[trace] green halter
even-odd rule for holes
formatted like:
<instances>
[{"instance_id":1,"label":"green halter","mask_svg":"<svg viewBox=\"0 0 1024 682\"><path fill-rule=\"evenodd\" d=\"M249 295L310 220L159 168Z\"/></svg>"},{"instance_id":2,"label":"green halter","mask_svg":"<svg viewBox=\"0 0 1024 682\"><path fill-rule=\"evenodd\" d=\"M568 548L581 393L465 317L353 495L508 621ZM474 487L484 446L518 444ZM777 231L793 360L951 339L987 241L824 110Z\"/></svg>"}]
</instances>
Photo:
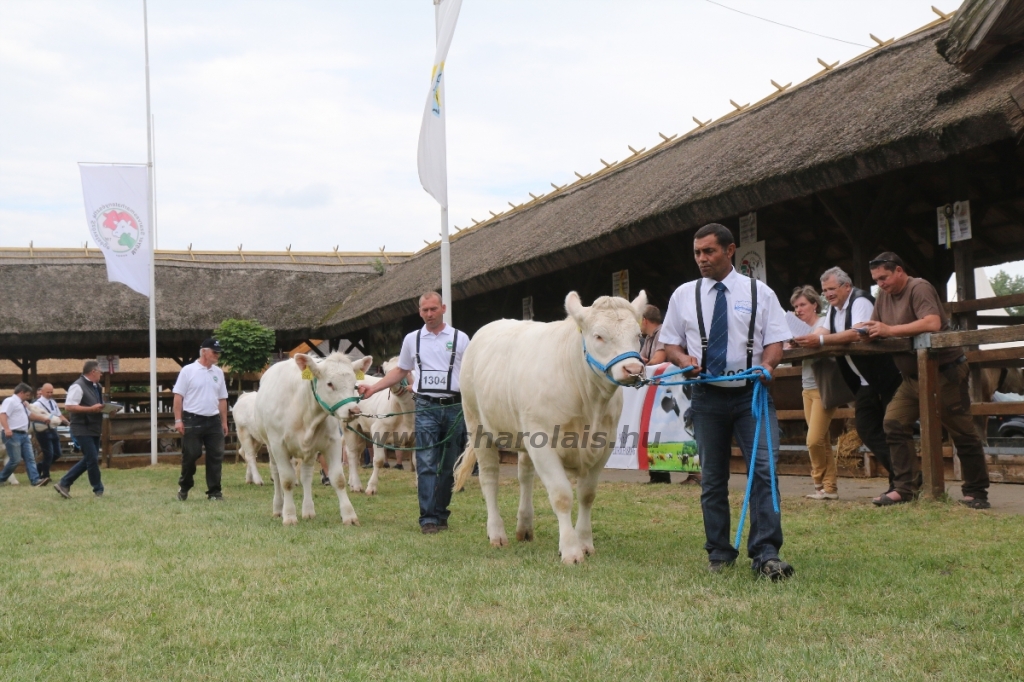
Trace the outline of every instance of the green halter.
<instances>
[{"instance_id":1,"label":"green halter","mask_svg":"<svg viewBox=\"0 0 1024 682\"><path fill-rule=\"evenodd\" d=\"M314 377L311 382L311 388L315 399L320 406L332 416L335 416L338 409L349 403L355 402L359 402L362 398L358 396L346 398L331 406L324 402L316 392L317 383L317 379Z\"/></svg>"}]
</instances>

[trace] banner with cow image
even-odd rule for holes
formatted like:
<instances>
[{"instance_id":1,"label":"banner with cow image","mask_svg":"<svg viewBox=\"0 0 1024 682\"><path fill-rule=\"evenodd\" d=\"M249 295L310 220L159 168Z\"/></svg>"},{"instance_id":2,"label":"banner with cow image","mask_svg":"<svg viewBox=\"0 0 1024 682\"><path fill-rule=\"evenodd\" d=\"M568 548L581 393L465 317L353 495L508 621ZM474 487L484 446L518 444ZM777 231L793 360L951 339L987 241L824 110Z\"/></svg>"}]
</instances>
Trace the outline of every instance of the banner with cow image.
<instances>
[{"instance_id":1,"label":"banner with cow image","mask_svg":"<svg viewBox=\"0 0 1024 682\"><path fill-rule=\"evenodd\" d=\"M148 222L149 190L148 170L145 165L100 165L80 164L86 215L92 242L102 250L107 266L108 281L123 283L135 291L146 296L150 295L151 252L153 247L152 233Z\"/></svg>"},{"instance_id":2,"label":"banner with cow image","mask_svg":"<svg viewBox=\"0 0 1024 682\"><path fill-rule=\"evenodd\" d=\"M691 403L680 386L661 386L651 385L638 389L625 387L619 389L623 395L623 410L618 424L612 453L606 465L607 468L681 472L700 472L696 443L685 423L685 414ZM657 376L672 368L670 363L647 368L651 376Z\"/></svg>"}]
</instances>

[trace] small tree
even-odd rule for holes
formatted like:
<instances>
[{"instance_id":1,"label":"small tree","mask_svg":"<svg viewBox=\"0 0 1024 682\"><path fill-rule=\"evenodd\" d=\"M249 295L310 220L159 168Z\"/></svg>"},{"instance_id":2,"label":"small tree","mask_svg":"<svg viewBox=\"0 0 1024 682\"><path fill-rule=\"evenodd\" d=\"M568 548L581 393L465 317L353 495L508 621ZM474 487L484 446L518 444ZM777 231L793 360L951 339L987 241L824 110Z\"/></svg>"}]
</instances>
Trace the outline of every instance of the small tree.
<instances>
[{"instance_id":1,"label":"small tree","mask_svg":"<svg viewBox=\"0 0 1024 682\"><path fill-rule=\"evenodd\" d=\"M240 382L242 374L258 372L265 368L275 345L275 331L253 320L226 319L213 331L222 348L220 362L228 368L230 373Z\"/></svg>"},{"instance_id":2,"label":"small tree","mask_svg":"<svg viewBox=\"0 0 1024 682\"><path fill-rule=\"evenodd\" d=\"M994 292L997 296L1024 293L1024 276L1019 275L1011 277L1007 272L1000 270L990 281ZM1007 314L1020 316L1024 314L1024 305L1006 308Z\"/></svg>"}]
</instances>

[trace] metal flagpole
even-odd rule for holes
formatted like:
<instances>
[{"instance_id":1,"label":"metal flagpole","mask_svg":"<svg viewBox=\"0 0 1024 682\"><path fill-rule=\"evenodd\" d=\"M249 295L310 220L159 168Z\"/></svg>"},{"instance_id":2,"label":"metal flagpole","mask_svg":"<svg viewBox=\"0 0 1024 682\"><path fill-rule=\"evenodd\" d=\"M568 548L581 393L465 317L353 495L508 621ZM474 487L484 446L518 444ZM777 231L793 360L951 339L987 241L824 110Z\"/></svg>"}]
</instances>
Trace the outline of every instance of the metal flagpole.
<instances>
[{"instance_id":1,"label":"metal flagpole","mask_svg":"<svg viewBox=\"0 0 1024 682\"><path fill-rule=\"evenodd\" d=\"M143 0L144 25L145 63L147 137L147 160L149 184L148 203L150 234L150 277L149 322L150 384L150 406L151 464L156 466L158 458L157 421L158 415L157 374L155 283L155 249L154 204L153 199L154 187L153 183L154 169L153 161L152 122L150 99L149 59L148 46L148 17L146 0Z\"/></svg>"},{"instance_id":2,"label":"metal flagpole","mask_svg":"<svg viewBox=\"0 0 1024 682\"><path fill-rule=\"evenodd\" d=\"M446 308L443 318L446 325L452 325L451 276L449 232L448 227L448 206L441 206L441 243L440 247L441 259L441 286L442 301ZM435 12L435 44L439 36L440 28L440 4L441 0L434 0ZM447 187L447 173L445 169L445 184Z\"/></svg>"}]
</instances>

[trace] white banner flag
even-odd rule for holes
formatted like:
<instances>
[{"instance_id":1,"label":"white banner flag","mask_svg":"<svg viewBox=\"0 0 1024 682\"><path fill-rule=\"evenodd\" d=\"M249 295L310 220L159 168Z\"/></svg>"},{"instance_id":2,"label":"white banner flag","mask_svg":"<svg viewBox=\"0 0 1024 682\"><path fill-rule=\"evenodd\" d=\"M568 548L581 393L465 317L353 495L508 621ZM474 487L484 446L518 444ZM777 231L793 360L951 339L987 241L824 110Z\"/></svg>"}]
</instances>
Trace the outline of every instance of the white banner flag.
<instances>
[{"instance_id":1,"label":"white banner flag","mask_svg":"<svg viewBox=\"0 0 1024 682\"><path fill-rule=\"evenodd\" d=\"M93 242L103 250L109 281L123 283L135 291L146 296L150 296L150 267L153 244L152 233L148 221L148 168L141 165L80 165L86 214Z\"/></svg>"},{"instance_id":2,"label":"white banner flag","mask_svg":"<svg viewBox=\"0 0 1024 682\"><path fill-rule=\"evenodd\" d=\"M446 107L444 97L443 78L446 58L453 36L462 2L462 0L440 0L438 4L436 50L430 88L425 106L418 145L418 168L420 181L424 189L435 198L444 209L448 207L446 153L445 113Z\"/></svg>"}]
</instances>

